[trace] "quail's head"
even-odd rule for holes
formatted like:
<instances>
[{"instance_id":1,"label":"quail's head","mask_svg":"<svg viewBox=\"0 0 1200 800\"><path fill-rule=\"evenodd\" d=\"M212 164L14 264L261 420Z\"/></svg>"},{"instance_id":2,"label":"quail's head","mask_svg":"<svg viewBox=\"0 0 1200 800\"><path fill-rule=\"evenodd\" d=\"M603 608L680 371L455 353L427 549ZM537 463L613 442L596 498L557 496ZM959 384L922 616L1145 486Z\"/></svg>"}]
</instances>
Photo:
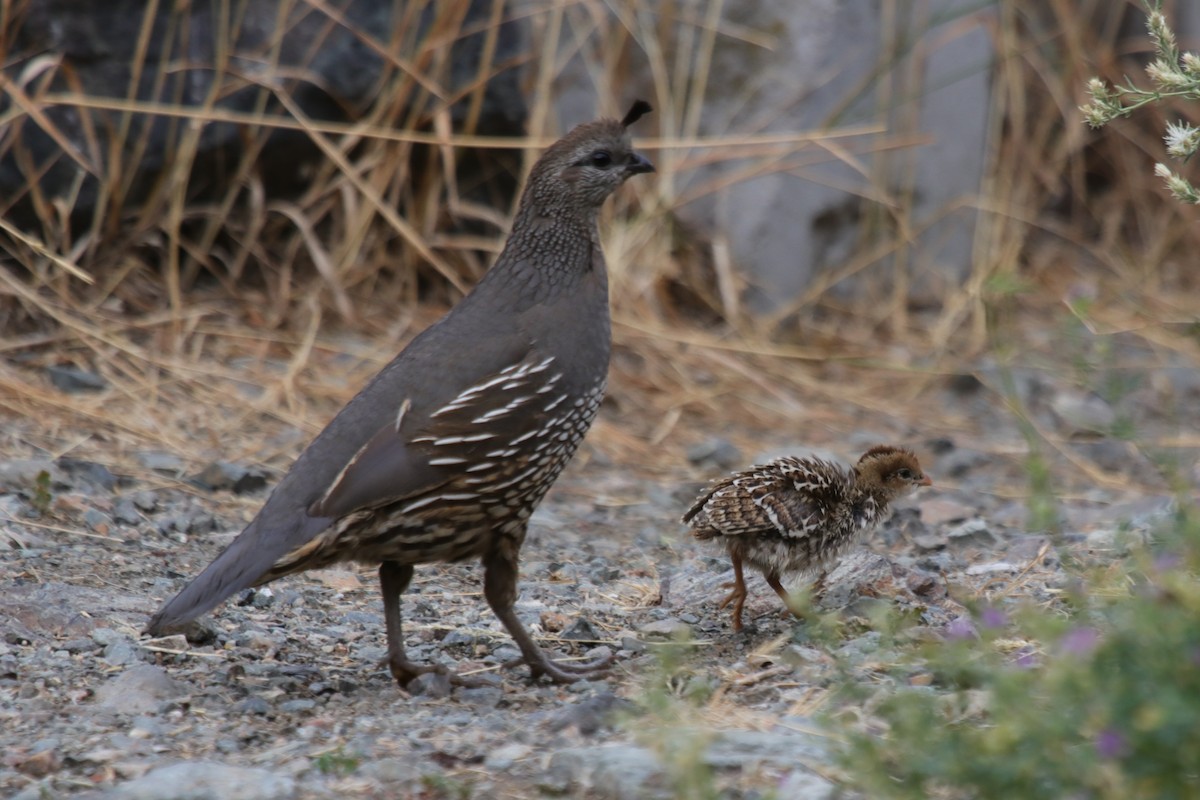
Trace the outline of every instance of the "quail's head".
<instances>
[{"instance_id":1,"label":"quail's head","mask_svg":"<svg viewBox=\"0 0 1200 800\"><path fill-rule=\"evenodd\" d=\"M889 500L897 499L918 487L932 485L932 480L924 474L916 457L911 451L890 446L878 446L870 449L860 458L855 468L859 481L880 487Z\"/></svg>"},{"instance_id":2,"label":"quail's head","mask_svg":"<svg viewBox=\"0 0 1200 800\"><path fill-rule=\"evenodd\" d=\"M650 105L639 100L622 120L604 119L579 125L548 149L534 166L526 195L539 206L538 212L547 216L558 216L562 211L594 213L613 191L633 175L655 171L653 164L633 148L628 126L650 110Z\"/></svg>"}]
</instances>

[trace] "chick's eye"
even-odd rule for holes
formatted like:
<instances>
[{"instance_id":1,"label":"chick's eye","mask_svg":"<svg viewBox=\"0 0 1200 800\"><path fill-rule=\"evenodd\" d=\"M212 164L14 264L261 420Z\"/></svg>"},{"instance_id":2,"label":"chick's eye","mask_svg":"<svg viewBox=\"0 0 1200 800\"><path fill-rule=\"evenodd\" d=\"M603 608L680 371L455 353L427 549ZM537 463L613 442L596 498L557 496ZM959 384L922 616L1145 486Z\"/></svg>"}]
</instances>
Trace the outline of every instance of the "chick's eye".
<instances>
[{"instance_id":1,"label":"chick's eye","mask_svg":"<svg viewBox=\"0 0 1200 800\"><path fill-rule=\"evenodd\" d=\"M913 477L912 472L906 468L902 468L897 473L898 477L904 480L911 480Z\"/></svg>"},{"instance_id":2,"label":"chick's eye","mask_svg":"<svg viewBox=\"0 0 1200 800\"><path fill-rule=\"evenodd\" d=\"M612 164L612 156L608 151L602 150L597 150L591 154L590 159L592 165L601 168L606 168Z\"/></svg>"}]
</instances>

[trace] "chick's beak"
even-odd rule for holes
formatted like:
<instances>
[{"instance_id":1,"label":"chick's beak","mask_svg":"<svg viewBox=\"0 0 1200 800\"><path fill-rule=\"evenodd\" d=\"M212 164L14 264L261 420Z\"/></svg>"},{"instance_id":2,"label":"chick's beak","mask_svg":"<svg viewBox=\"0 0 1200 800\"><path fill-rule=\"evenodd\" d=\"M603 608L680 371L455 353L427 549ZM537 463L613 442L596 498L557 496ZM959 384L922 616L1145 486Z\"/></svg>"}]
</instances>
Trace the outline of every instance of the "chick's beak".
<instances>
[{"instance_id":1,"label":"chick's beak","mask_svg":"<svg viewBox=\"0 0 1200 800\"><path fill-rule=\"evenodd\" d=\"M916 481L916 485L921 486L931 486L933 483L930 477L923 475L920 480Z\"/></svg>"},{"instance_id":2,"label":"chick's beak","mask_svg":"<svg viewBox=\"0 0 1200 800\"><path fill-rule=\"evenodd\" d=\"M630 156L629 161L625 168L627 173L634 174L651 173L656 171L654 165L645 157L639 153L633 152Z\"/></svg>"}]
</instances>

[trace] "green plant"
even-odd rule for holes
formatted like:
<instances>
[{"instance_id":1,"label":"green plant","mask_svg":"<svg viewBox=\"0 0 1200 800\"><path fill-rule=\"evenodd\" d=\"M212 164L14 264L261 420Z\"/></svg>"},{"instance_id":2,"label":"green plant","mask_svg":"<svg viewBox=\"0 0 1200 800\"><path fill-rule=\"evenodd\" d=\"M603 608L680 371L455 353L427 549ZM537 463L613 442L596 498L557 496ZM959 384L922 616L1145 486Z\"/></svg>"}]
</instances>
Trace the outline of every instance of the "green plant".
<instances>
[{"instance_id":1,"label":"green plant","mask_svg":"<svg viewBox=\"0 0 1200 800\"><path fill-rule=\"evenodd\" d=\"M51 489L51 476L47 470L40 470L36 477L33 494L29 501L38 514L45 515L49 513L53 499L53 495Z\"/></svg>"},{"instance_id":2,"label":"green plant","mask_svg":"<svg viewBox=\"0 0 1200 800\"><path fill-rule=\"evenodd\" d=\"M655 752L666 773L672 796L684 800L716 800L719 794L712 769L703 759L712 734L701 721L699 710L711 693L712 686L703 675L690 669L694 648L686 635L656 647L657 666L648 677L641 693L636 700L639 710L638 716L628 721L638 741Z\"/></svg>"},{"instance_id":3,"label":"green plant","mask_svg":"<svg viewBox=\"0 0 1200 800\"><path fill-rule=\"evenodd\" d=\"M1146 105L1162 103L1166 99L1200 100L1200 56L1190 52L1180 53L1175 36L1160 9L1160 3L1147 3L1147 27L1154 44L1157 57L1145 69L1155 89L1142 89L1129 82L1123 85L1110 86L1095 76L1087 85L1093 102L1080 107L1085 120L1092 128L1099 128L1120 117L1126 117ZM1164 138L1168 155L1185 162L1200 150L1200 128L1185 121L1167 122ZM1154 172L1164 180L1172 195L1183 203L1200 204L1200 192L1186 179L1162 163L1157 163Z\"/></svg>"},{"instance_id":4,"label":"green plant","mask_svg":"<svg viewBox=\"0 0 1200 800\"><path fill-rule=\"evenodd\" d=\"M861 695L884 733L849 730L841 758L851 781L873 798L1095 798L1099 800L1194 797L1200 790L1200 553L1200 513L1184 504L1129 561L1079 575L1079 587L1053 608L1027 608L1011 615L997 608L977 608L973 622L951 626L944 640L928 645L920 656L935 677L933 689L899 689L873 701Z\"/></svg>"},{"instance_id":5,"label":"green plant","mask_svg":"<svg viewBox=\"0 0 1200 800\"><path fill-rule=\"evenodd\" d=\"M345 753L342 748L338 748L322 753L315 758L313 763L316 769L323 774L330 775L349 775L356 771L359 765L359 758Z\"/></svg>"}]
</instances>

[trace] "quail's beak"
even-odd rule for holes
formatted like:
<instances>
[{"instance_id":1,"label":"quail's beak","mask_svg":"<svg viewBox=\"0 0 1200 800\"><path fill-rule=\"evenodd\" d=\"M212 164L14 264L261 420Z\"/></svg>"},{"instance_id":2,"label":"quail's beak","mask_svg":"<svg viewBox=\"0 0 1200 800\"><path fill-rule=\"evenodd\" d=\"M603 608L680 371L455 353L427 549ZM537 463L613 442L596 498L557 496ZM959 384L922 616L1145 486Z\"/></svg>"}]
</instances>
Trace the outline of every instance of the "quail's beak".
<instances>
[{"instance_id":1,"label":"quail's beak","mask_svg":"<svg viewBox=\"0 0 1200 800\"><path fill-rule=\"evenodd\" d=\"M916 485L921 486L931 486L933 483L931 479L927 476L923 476L920 480L916 482Z\"/></svg>"},{"instance_id":2,"label":"quail's beak","mask_svg":"<svg viewBox=\"0 0 1200 800\"><path fill-rule=\"evenodd\" d=\"M633 152L630 156L629 161L625 168L626 172L630 174L634 174L651 173L656 171L654 165L645 157L639 153Z\"/></svg>"}]
</instances>

